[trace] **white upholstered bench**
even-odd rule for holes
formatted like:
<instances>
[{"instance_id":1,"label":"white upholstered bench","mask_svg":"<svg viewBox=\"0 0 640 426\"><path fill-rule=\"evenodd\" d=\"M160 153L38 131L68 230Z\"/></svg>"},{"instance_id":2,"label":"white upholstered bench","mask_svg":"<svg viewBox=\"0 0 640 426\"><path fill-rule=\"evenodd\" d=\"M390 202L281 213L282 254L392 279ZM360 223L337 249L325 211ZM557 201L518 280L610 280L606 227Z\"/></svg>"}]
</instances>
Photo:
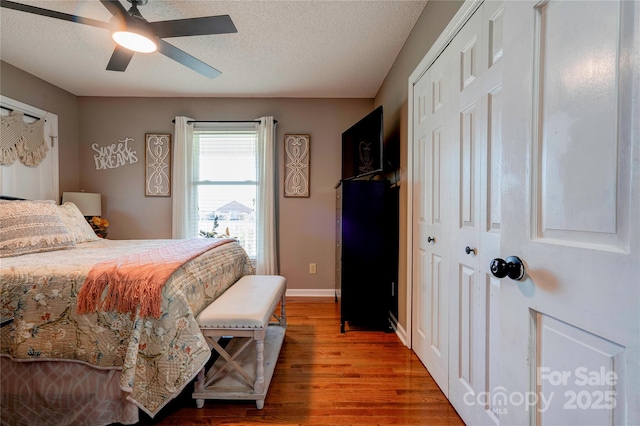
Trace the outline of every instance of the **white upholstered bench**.
<instances>
[{"instance_id":1,"label":"white upholstered bench","mask_svg":"<svg viewBox=\"0 0 640 426\"><path fill-rule=\"evenodd\" d=\"M210 347L221 355L207 372L204 368L199 372L192 397L196 400L197 407L202 409L205 399L230 399L255 400L258 409L262 409L266 395L275 367L284 338L286 326L285 294L286 280L283 276L267 275L248 275L241 278L198 315L197 322ZM219 343L221 337L232 337L224 349ZM275 312L280 302L280 313Z\"/></svg>"}]
</instances>

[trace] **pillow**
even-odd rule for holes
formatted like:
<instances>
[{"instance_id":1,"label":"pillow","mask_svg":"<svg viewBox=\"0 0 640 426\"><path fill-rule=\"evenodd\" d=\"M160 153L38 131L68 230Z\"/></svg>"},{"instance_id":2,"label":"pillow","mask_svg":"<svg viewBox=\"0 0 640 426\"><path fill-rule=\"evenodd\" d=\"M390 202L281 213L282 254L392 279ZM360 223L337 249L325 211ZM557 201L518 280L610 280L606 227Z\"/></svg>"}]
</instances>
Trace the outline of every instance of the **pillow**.
<instances>
[{"instance_id":1,"label":"pillow","mask_svg":"<svg viewBox=\"0 0 640 426\"><path fill-rule=\"evenodd\" d=\"M75 246L75 241L60 217L56 204L52 201L10 201L0 200L0 257L6 257L71 248Z\"/></svg>"},{"instance_id":2,"label":"pillow","mask_svg":"<svg viewBox=\"0 0 640 426\"><path fill-rule=\"evenodd\" d=\"M93 230L91 226L74 203L70 202L66 202L62 205L57 206L61 219L67 227L70 233L74 238L76 243L79 243L91 241L96 241L100 239Z\"/></svg>"}]
</instances>

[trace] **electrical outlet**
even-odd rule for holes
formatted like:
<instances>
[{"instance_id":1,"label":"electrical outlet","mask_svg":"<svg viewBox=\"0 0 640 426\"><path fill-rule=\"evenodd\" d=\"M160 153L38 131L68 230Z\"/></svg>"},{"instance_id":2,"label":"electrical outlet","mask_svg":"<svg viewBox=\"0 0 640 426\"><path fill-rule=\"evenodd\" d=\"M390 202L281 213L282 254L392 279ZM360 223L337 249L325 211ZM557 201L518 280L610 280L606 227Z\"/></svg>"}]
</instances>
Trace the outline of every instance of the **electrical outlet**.
<instances>
[{"instance_id":1,"label":"electrical outlet","mask_svg":"<svg viewBox=\"0 0 640 426\"><path fill-rule=\"evenodd\" d=\"M317 264L315 263L310 263L309 266L309 273L312 274L316 274L317 272Z\"/></svg>"}]
</instances>

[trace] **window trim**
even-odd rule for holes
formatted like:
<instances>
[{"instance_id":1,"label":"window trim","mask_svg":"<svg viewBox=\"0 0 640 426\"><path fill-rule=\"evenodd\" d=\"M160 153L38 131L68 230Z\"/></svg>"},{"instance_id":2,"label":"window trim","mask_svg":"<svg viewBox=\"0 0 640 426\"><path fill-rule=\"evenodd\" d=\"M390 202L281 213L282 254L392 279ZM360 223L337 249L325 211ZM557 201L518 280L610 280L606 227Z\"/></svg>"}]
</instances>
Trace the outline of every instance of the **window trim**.
<instances>
[{"instance_id":1,"label":"window trim","mask_svg":"<svg viewBox=\"0 0 640 426\"><path fill-rule=\"evenodd\" d=\"M235 180L229 181L207 180L194 180L194 177L200 175L200 164L201 142L208 135L212 138L218 137L232 139L235 135L240 139L253 139L254 144L255 172L256 179L258 176L258 159L259 155L258 148L258 127L257 123L250 122L219 122L217 123L204 123L200 125L195 123L192 136L193 145L192 158L192 173L190 177L193 190L193 194L196 211L195 223L197 228L196 232L200 233L200 215L196 212L200 211L199 193L198 188L202 187L225 186L252 186L256 188L256 198L257 200L259 180ZM257 216L258 212L257 205L254 209L255 219L253 223L255 240L254 243L256 253L252 256L246 248L252 266L256 267L258 255L258 220Z\"/></svg>"}]
</instances>

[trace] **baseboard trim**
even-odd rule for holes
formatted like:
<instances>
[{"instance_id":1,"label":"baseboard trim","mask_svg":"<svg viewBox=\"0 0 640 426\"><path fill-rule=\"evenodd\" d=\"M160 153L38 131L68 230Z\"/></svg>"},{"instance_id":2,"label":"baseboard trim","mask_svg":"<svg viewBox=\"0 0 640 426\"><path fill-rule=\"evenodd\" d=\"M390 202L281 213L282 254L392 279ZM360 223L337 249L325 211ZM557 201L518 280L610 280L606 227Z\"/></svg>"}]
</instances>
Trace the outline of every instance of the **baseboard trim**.
<instances>
[{"instance_id":1,"label":"baseboard trim","mask_svg":"<svg viewBox=\"0 0 640 426\"><path fill-rule=\"evenodd\" d=\"M408 343L406 330L399 324L397 324L396 333L396 334L403 344L409 348L410 348L409 344Z\"/></svg>"},{"instance_id":2,"label":"baseboard trim","mask_svg":"<svg viewBox=\"0 0 640 426\"><path fill-rule=\"evenodd\" d=\"M286 289L286 297L335 297L335 289Z\"/></svg>"}]
</instances>

